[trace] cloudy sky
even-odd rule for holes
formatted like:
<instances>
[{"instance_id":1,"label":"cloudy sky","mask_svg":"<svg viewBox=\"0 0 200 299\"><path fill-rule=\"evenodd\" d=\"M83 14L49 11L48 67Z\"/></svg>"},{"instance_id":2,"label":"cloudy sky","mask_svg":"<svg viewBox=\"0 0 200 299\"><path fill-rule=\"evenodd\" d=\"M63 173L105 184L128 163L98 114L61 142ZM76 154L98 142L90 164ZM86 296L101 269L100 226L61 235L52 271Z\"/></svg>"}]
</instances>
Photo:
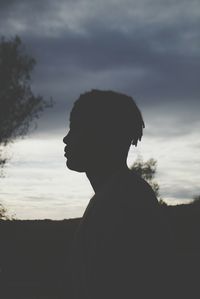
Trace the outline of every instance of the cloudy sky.
<instances>
[{"instance_id":1,"label":"cloudy sky","mask_svg":"<svg viewBox=\"0 0 200 299\"><path fill-rule=\"evenodd\" d=\"M60 219L81 216L93 192L84 175L71 172L65 168L62 139L67 129L69 112L73 102L81 93L95 88L119 91L132 96L142 111L146 126L143 140L136 150L130 149L129 164L141 154L144 160L153 157L158 161L157 180L160 186L161 196L170 203L188 202L193 196L200 193L200 176L199 172L200 160L200 134L200 90L199 86L200 70L200 4L198 0L126 0L122 1L116 0L72 0L64 1L42 0L26 1L0 0L0 35L10 38L18 34L26 47L26 51L36 59L37 63L32 76L32 88L34 93L43 95L47 99L53 97L55 104L53 108L46 110L38 122L38 128L23 140L19 140L7 149L10 159L5 171L5 177L0 182L1 191L0 200L19 218L25 219L42 218Z\"/></svg>"}]
</instances>

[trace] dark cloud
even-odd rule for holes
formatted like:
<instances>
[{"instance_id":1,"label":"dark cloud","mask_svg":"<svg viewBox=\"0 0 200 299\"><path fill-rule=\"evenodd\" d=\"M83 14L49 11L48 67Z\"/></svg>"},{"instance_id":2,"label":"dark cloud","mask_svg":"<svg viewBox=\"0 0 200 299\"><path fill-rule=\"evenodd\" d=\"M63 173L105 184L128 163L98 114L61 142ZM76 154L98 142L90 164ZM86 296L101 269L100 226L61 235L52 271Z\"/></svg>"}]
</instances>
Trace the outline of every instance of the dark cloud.
<instances>
[{"instance_id":1,"label":"dark cloud","mask_svg":"<svg viewBox=\"0 0 200 299\"><path fill-rule=\"evenodd\" d=\"M200 64L199 39L200 18L198 18L197 1L169 1L135 1L134 5L128 1L124 1L124 5L119 1L98 2L82 1L62 1L56 2L48 0L38 1L13 1L1 1L1 32L12 34L19 33L27 47L27 51L37 59L37 65L33 75L33 89L46 97L53 96L56 102L53 110L42 121L46 123L45 127L52 126L59 127L64 117L65 111L70 109L73 100L77 98L80 93L93 88L118 90L133 96L147 115L153 127L162 128L165 133L169 132L169 126L162 121L169 115L168 119L175 136L190 132L192 124L196 124L196 112L200 108L199 91ZM52 114L55 121L52 125Z\"/></svg>"},{"instance_id":2,"label":"dark cloud","mask_svg":"<svg viewBox=\"0 0 200 299\"><path fill-rule=\"evenodd\" d=\"M53 1L45 0L40 1L40 0L29 1L23 0L17 0L19 1L13 0L1 0L0 3L0 7L1 11L0 14L5 15L5 13L8 13L8 16L14 15L14 12L17 20L19 16L20 17L23 18L28 18L28 17L40 15L44 12L48 13L52 8L53 6Z\"/></svg>"},{"instance_id":3,"label":"dark cloud","mask_svg":"<svg viewBox=\"0 0 200 299\"><path fill-rule=\"evenodd\" d=\"M40 72L37 77L42 76L44 80L52 80L48 77L55 74L59 85L59 79L64 79L69 82L76 77L78 80L80 76L91 74L92 76L98 73L104 75L105 72L110 72L113 77L120 72L124 75L124 86L129 90L133 91L133 86L137 94L141 92L142 95L148 95L149 98L156 98L160 99L161 96L165 98L172 98L173 102L176 98L184 100L199 98L199 84L198 80L200 73L200 65L199 54L191 56L190 53L180 53L179 48L174 49L173 53L170 51L161 51L159 52L157 48L153 48L152 44L159 38L159 43L165 42L163 37L163 42L158 31L158 37L154 32L154 36L133 36L132 33L126 34L110 31L105 32L101 31L89 36L83 36L68 34L63 35L62 38L38 39L32 40L32 46L40 65Z\"/></svg>"}]
</instances>

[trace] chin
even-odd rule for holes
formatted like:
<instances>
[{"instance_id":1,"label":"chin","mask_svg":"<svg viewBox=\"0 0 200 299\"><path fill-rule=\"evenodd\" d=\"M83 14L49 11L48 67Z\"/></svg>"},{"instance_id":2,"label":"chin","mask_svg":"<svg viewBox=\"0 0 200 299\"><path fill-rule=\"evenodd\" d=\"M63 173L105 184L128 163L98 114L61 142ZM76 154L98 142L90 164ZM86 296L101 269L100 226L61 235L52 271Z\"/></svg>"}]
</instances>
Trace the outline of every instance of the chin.
<instances>
[{"instance_id":1,"label":"chin","mask_svg":"<svg viewBox=\"0 0 200 299\"><path fill-rule=\"evenodd\" d=\"M84 167L80 164L76 162L76 163L73 162L69 160L67 160L66 165L68 169L78 172L85 172L85 167Z\"/></svg>"}]
</instances>

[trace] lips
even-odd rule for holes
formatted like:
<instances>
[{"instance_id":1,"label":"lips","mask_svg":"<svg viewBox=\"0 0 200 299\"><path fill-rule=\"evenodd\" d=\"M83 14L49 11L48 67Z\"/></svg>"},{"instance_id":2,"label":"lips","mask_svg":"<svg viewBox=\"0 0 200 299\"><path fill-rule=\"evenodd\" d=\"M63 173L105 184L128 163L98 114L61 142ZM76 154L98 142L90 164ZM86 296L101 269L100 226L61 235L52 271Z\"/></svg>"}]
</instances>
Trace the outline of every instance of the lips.
<instances>
[{"instance_id":1,"label":"lips","mask_svg":"<svg viewBox=\"0 0 200 299\"><path fill-rule=\"evenodd\" d=\"M67 152L68 150L66 146L64 149L64 156L67 157Z\"/></svg>"},{"instance_id":2,"label":"lips","mask_svg":"<svg viewBox=\"0 0 200 299\"><path fill-rule=\"evenodd\" d=\"M64 151L64 155L67 159L69 157L72 151L69 147L70 146L65 146Z\"/></svg>"},{"instance_id":3,"label":"lips","mask_svg":"<svg viewBox=\"0 0 200 299\"><path fill-rule=\"evenodd\" d=\"M64 153L64 156L67 156L68 154L68 152L66 150Z\"/></svg>"}]
</instances>

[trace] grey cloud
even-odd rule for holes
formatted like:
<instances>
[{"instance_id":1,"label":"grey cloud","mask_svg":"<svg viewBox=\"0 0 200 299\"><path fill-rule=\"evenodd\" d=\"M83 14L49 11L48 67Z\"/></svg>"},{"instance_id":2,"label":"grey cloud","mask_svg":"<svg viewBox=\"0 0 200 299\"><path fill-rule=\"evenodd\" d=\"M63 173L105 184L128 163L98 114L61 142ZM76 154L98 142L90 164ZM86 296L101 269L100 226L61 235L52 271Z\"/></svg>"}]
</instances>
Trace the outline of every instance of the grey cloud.
<instances>
[{"instance_id":1,"label":"grey cloud","mask_svg":"<svg viewBox=\"0 0 200 299\"><path fill-rule=\"evenodd\" d=\"M49 125L59 128L71 106L80 93L94 88L119 90L133 96L143 110L147 110L147 121L148 115L159 122L152 122L152 126L157 127L157 135L161 124L164 135L169 134L169 126L162 122L163 116L172 115L171 128L175 136L189 133L193 124L197 124L197 112L200 107L199 79L200 75L199 32L200 22L198 18L197 1L169 1L135 1L134 6L132 1L124 1L123 7L120 1L92 1L59 1L59 3L47 0L39 1L3 1L3 8L0 13L2 17L0 23L4 22L7 14L4 31L16 22L16 32L21 34L22 39L27 46L27 50L35 57L38 63L33 74L33 89L46 97L53 96L56 104L41 121L46 129ZM152 106L153 114L148 114L148 109ZM187 115L182 115L182 111L187 111ZM56 31L50 32L54 26Z\"/></svg>"},{"instance_id":2,"label":"grey cloud","mask_svg":"<svg viewBox=\"0 0 200 299\"><path fill-rule=\"evenodd\" d=\"M48 12L52 10L54 1L48 0L41 0L43 1L37 0L28 1L24 0L17 0L19 1L13 0L1 0L0 5L0 14L3 15L8 14L8 16L15 16L16 19L22 20L24 18L22 17L27 18L32 15L40 15L45 12L47 13Z\"/></svg>"},{"instance_id":3,"label":"grey cloud","mask_svg":"<svg viewBox=\"0 0 200 299\"><path fill-rule=\"evenodd\" d=\"M10 7L10 5L14 4L15 0L3 0L5 1L1 0L0 5L1 11L4 10L5 10Z\"/></svg>"},{"instance_id":4,"label":"grey cloud","mask_svg":"<svg viewBox=\"0 0 200 299\"><path fill-rule=\"evenodd\" d=\"M23 0L13 1L6 1L2 1L4 9L16 12L12 16L19 22L25 23L29 31L46 34L45 33L44 29L46 29L49 35L48 27L44 26L46 22L49 26L51 21L60 30L69 27L74 30L80 31L82 32L87 31L87 27L93 25L94 28L105 26L125 31L131 28L139 28L139 27L156 25L160 27L163 25L177 23L179 20L187 22L199 17L199 4L198 0L192 0L189 2L185 0L168 1L152 0L132 1L128 0L120 1L104 0L100 1L96 0L90 1L81 1L83 0L74 1L70 0L66 1L62 0L56 2L52 0L43 0L27 1ZM33 27L29 20L33 15L37 21Z\"/></svg>"},{"instance_id":5,"label":"grey cloud","mask_svg":"<svg viewBox=\"0 0 200 299\"><path fill-rule=\"evenodd\" d=\"M125 1L123 7L119 1L98 2L82 1L62 1L58 3L48 0L27 2L22 0L15 2L9 1L7 5L8 16L6 25L15 20L28 19L23 23L22 38L30 45L30 49L36 57L38 61L37 83L48 89L53 87L59 97L59 92L65 88L67 83L75 80L84 87L90 85L80 82L86 75L92 84L99 85L93 79L98 72L97 78L103 81L102 77L109 71L111 77L110 81L116 81L113 85L120 86L129 93L140 94L142 99L148 97L150 102L159 101L164 98L188 100L199 99L199 88L198 79L200 74L199 59L199 30L200 22L197 16L196 1L187 2L183 1L170 2L171 6L161 1L136 1L134 5L129 1ZM57 34L52 36L46 35L46 29L51 31L51 24L58 29ZM77 22L77 26L82 26L82 30L77 31L70 26L69 22ZM125 79L119 76L120 71ZM21 27L16 25L16 31ZM60 28L59 24L64 24Z\"/></svg>"},{"instance_id":6,"label":"grey cloud","mask_svg":"<svg viewBox=\"0 0 200 299\"><path fill-rule=\"evenodd\" d=\"M164 186L161 189L163 196L164 197L168 197L180 199L185 199L192 200L195 194L199 194L199 189L197 185L195 185L189 186L187 180L183 181L182 180L182 185L181 182L177 181L177 184L173 184L173 182L170 182L169 185Z\"/></svg>"},{"instance_id":7,"label":"grey cloud","mask_svg":"<svg viewBox=\"0 0 200 299\"><path fill-rule=\"evenodd\" d=\"M146 126L145 133L151 138L157 138L165 140L166 136L170 140L171 138L175 138L182 137L187 138L188 143L191 137L194 143L195 138L194 133L198 136L200 127L199 112L199 104L190 106L190 101L187 105L183 103L179 103L179 104L171 102L170 104L168 101L168 106L166 109L166 103L162 105L162 104L155 108L150 111L147 109L144 110L145 114Z\"/></svg>"},{"instance_id":8,"label":"grey cloud","mask_svg":"<svg viewBox=\"0 0 200 299\"><path fill-rule=\"evenodd\" d=\"M177 162L176 160L173 166L172 164L171 167L165 166L165 169L159 170L158 174L156 178L160 186L161 197L166 198L174 198L182 200L191 200L195 194L199 194L200 188L199 190L198 175L198 169L193 169L193 165L195 165L195 159L194 161L192 156L190 162L184 166L185 162L184 160ZM176 176L176 172L178 168L180 175ZM158 166L159 164L159 159L158 161Z\"/></svg>"},{"instance_id":9,"label":"grey cloud","mask_svg":"<svg viewBox=\"0 0 200 299\"><path fill-rule=\"evenodd\" d=\"M131 86L126 86L128 80L128 84L134 87L143 94L158 98L162 95L169 99L169 97L187 99L199 98L199 89L198 78L200 74L199 59L199 55L190 56L187 52L183 54L179 53L179 47L172 52L158 52L157 47L153 48L152 43L157 39L157 35L149 36L144 33L144 36L132 36L132 34L124 34L117 32L106 32L97 32L89 37L68 34L63 35L62 39L36 39L32 41L33 49L37 47L36 53L43 65L43 69L41 68L41 75L44 79L53 73L63 78L64 76L66 81L83 74L100 72L112 71L114 76L118 72L122 72L127 71L127 76L131 70L137 74L140 78L139 83L137 79L137 86L134 86L134 81L130 78L124 78L124 83L129 91ZM158 33L160 43L165 42Z\"/></svg>"}]
</instances>

